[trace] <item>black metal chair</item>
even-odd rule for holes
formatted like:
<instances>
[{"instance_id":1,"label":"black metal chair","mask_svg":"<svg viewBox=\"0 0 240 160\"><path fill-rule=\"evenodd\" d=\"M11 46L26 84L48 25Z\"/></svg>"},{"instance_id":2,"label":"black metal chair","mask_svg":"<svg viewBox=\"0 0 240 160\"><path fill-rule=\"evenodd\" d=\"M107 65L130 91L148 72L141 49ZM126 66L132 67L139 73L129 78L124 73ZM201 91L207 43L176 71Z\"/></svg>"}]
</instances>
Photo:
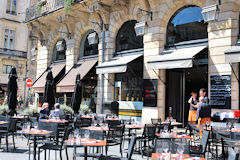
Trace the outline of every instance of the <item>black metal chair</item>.
<instances>
[{"instance_id":1,"label":"black metal chair","mask_svg":"<svg viewBox=\"0 0 240 160\"><path fill-rule=\"evenodd\" d=\"M120 125L121 125L121 121L119 120L109 120L105 121L107 122L109 128L114 127Z\"/></svg>"},{"instance_id":2,"label":"black metal chair","mask_svg":"<svg viewBox=\"0 0 240 160\"><path fill-rule=\"evenodd\" d=\"M15 141L14 137L17 130L17 119L9 119L7 126L8 127L3 128L5 127L1 128L0 133L0 144L1 142L1 138L4 138L5 136L6 141L6 145L7 151L8 153L8 137L11 135L12 136L14 149L16 149L15 145Z\"/></svg>"},{"instance_id":3,"label":"black metal chair","mask_svg":"<svg viewBox=\"0 0 240 160\"><path fill-rule=\"evenodd\" d=\"M161 124L161 118L152 118L151 120L152 124L156 124L154 125L158 124Z\"/></svg>"},{"instance_id":4,"label":"black metal chair","mask_svg":"<svg viewBox=\"0 0 240 160\"><path fill-rule=\"evenodd\" d=\"M67 140L70 133L72 129L71 127L66 127L64 132L64 136L60 142L61 143L47 143L39 147L38 148L38 160L40 160L40 151L41 149L44 150L45 154L45 160L46 160L46 150L52 151L51 150L55 151L59 151L60 157L61 160L62 160L62 152L64 149L64 144L66 140ZM68 156L67 151L66 149L66 154L67 160L68 160ZM49 155L50 157L50 152Z\"/></svg>"},{"instance_id":5,"label":"black metal chair","mask_svg":"<svg viewBox=\"0 0 240 160\"><path fill-rule=\"evenodd\" d=\"M108 147L110 146L114 146L118 145L120 146L120 150L121 156L122 158L122 147L124 136L125 129L125 125L119 125L115 126L110 126L109 129L108 133L106 138L107 138L106 154L107 156Z\"/></svg>"},{"instance_id":6,"label":"black metal chair","mask_svg":"<svg viewBox=\"0 0 240 160\"><path fill-rule=\"evenodd\" d=\"M143 158L143 153L146 148L148 148L147 156L149 156L150 151L150 147L151 149L152 147L150 144L151 141L152 143L152 145L153 145L155 137L156 137L156 125L150 124L145 124L142 135L138 137L137 138L138 143L139 141L140 147L140 151ZM144 143L144 147L143 148L142 143Z\"/></svg>"},{"instance_id":7,"label":"black metal chair","mask_svg":"<svg viewBox=\"0 0 240 160\"><path fill-rule=\"evenodd\" d=\"M92 119L88 118L76 118L74 121L74 127L75 129L79 129L83 127L86 127L91 126L92 122Z\"/></svg>"},{"instance_id":8,"label":"black metal chair","mask_svg":"<svg viewBox=\"0 0 240 160\"><path fill-rule=\"evenodd\" d=\"M108 156L103 157L103 156L98 159L103 160L131 160L134 148L136 141L136 137L137 136L133 135L131 137L130 145L129 143L128 151L126 157L122 158L118 158L108 157L110 156L106 157Z\"/></svg>"},{"instance_id":9,"label":"black metal chair","mask_svg":"<svg viewBox=\"0 0 240 160\"><path fill-rule=\"evenodd\" d=\"M198 146L190 146L190 154L193 155L198 155L206 157L205 156L205 155L207 147L209 135L209 131L203 131L202 137L200 141L200 145Z\"/></svg>"}]
</instances>

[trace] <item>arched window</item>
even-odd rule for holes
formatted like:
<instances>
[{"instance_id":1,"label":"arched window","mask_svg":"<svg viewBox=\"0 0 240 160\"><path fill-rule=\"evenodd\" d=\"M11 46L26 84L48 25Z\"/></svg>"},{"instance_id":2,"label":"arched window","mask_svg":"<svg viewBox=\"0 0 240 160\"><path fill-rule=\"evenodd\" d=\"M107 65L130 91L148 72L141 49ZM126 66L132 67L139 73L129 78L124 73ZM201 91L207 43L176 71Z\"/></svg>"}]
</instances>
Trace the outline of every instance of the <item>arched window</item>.
<instances>
[{"instance_id":1,"label":"arched window","mask_svg":"<svg viewBox=\"0 0 240 160\"><path fill-rule=\"evenodd\" d=\"M66 41L64 39L60 39L60 41L59 39L54 47L53 52L53 61L58 61L65 60L66 58Z\"/></svg>"},{"instance_id":2,"label":"arched window","mask_svg":"<svg viewBox=\"0 0 240 160\"><path fill-rule=\"evenodd\" d=\"M80 45L80 58L82 57L89 56L98 55L98 45L99 41L98 39L96 44L89 44L88 37L90 34L96 32L93 30L89 30L83 37L81 42ZM98 35L96 35L96 38L98 38Z\"/></svg>"},{"instance_id":3,"label":"arched window","mask_svg":"<svg viewBox=\"0 0 240 160\"><path fill-rule=\"evenodd\" d=\"M139 36L137 38L134 27L137 22L138 21L132 20L124 23L122 27L120 29L116 37L116 52L120 52L121 51L134 49L143 48L143 37Z\"/></svg>"},{"instance_id":4,"label":"arched window","mask_svg":"<svg viewBox=\"0 0 240 160\"><path fill-rule=\"evenodd\" d=\"M207 30L207 24L205 24L201 13L202 11L203 10L199 7L195 6L189 6L183 8L179 10L173 15L168 24L167 29L167 34L166 43L167 45L171 45L175 43L186 41L201 39L204 39L208 37Z\"/></svg>"}]
</instances>

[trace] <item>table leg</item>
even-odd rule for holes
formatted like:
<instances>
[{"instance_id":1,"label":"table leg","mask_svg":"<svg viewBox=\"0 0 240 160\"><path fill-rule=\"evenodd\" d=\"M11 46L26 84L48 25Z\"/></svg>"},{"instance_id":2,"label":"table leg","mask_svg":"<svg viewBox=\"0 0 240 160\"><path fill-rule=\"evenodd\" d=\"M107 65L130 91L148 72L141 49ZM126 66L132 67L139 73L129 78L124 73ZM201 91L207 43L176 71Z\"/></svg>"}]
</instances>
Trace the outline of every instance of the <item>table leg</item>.
<instances>
[{"instance_id":1,"label":"table leg","mask_svg":"<svg viewBox=\"0 0 240 160\"><path fill-rule=\"evenodd\" d=\"M36 154L37 144L37 140L35 135L34 137L34 148L33 159L36 160Z\"/></svg>"},{"instance_id":2,"label":"table leg","mask_svg":"<svg viewBox=\"0 0 240 160\"><path fill-rule=\"evenodd\" d=\"M84 160L87 160L87 147L85 145L84 150Z\"/></svg>"}]
</instances>

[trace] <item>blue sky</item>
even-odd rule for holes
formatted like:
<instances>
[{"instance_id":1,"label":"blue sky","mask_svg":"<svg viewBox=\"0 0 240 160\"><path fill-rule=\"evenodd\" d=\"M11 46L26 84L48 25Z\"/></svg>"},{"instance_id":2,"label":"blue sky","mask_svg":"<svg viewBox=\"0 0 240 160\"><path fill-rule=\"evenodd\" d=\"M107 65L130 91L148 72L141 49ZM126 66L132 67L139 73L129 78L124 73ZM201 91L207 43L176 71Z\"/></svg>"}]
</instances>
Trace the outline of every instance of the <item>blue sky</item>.
<instances>
[{"instance_id":1,"label":"blue sky","mask_svg":"<svg viewBox=\"0 0 240 160\"><path fill-rule=\"evenodd\" d=\"M186 8L181 11L176 15L172 21L172 22L174 25L174 26L183 24L192 22L201 21L203 20L202 13L201 15L202 9L199 7L190 7Z\"/></svg>"}]
</instances>

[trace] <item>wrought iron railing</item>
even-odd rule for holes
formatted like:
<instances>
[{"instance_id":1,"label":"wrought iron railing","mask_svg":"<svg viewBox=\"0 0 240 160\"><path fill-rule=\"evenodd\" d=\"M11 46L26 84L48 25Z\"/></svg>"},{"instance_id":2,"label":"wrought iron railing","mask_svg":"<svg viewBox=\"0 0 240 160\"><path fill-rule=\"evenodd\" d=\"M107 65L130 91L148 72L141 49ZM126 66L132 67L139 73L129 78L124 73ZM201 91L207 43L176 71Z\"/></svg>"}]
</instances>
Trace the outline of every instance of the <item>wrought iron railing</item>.
<instances>
[{"instance_id":1,"label":"wrought iron railing","mask_svg":"<svg viewBox=\"0 0 240 160\"><path fill-rule=\"evenodd\" d=\"M13 50L4 48L0 48L0 56L16 57L21 58L27 58L27 52L23 51Z\"/></svg>"},{"instance_id":2,"label":"wrought iron railing","mask_svg":"<svg viewBox=\"0 0 240 160\"><path fill-rule=\"evenodd\" d=\"M42 6L40 11L38 10L37 9L37 4L34 5L29 8L26 9L26 16L25 21L27 22L35 19L36 18L46 15L63 8L64 6L64 0L47 0L46 4L43 6ZM74 0L74 3L78 3L84 0Z\"/></svg>"}]
</instances>

